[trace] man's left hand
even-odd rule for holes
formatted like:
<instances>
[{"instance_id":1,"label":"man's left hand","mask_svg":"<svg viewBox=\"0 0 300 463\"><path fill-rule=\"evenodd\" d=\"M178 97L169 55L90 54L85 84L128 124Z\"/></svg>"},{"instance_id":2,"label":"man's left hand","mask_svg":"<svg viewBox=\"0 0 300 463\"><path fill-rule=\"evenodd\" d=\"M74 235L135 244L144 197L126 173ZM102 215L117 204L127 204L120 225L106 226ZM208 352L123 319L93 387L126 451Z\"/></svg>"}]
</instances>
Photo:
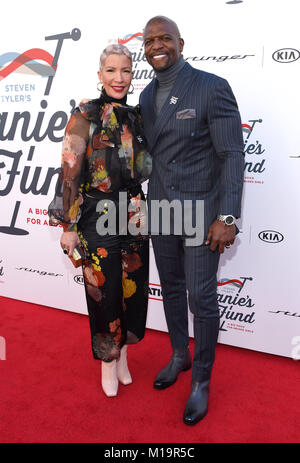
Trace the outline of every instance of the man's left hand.
<instances>
[{"instance_id":1,"label":"man's left hand","mask_svg":"<svg viewBox=\"0 0 300 463\"><path fill-rule=\"evenodd\" d=\"M205 244L209 246L212 251L214 251L219 247L219 253L224 253L224 247L228 248L234 243L235 237L235 225L231 225L229 226L218 220L215 220L211 226L210 226Z\"/></svg>"}]
</instances>

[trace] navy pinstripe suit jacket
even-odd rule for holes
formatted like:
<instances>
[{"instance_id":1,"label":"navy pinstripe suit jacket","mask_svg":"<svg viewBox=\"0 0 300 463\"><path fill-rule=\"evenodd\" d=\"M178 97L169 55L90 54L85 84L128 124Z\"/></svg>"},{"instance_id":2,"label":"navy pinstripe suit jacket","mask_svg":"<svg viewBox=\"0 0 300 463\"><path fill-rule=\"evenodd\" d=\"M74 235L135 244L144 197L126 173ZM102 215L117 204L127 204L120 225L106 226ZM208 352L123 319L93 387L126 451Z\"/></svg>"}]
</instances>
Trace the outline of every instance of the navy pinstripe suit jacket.
<instances>
[{"instance_id":1,"label":"navy pinstripe suit jacket","mask_svg":"<svg viewBox=\"0 0 300 463\"><path fill-rule=\"evenodd\" d=\"M175 83L158 117L155 113L155 89L158 84L156 77L140 94L140 103L146 136L153 159L153 168L148 187L148 200L194 200L199 199L204 200L204 230L206 235L209 227L219 214L230 214L236 217L240 216L242 190L243 186L244 161L242 128L240 116L235 98L227 81L215 75L198 70L186 63L178 75Z\"/></svg>"}]
</instances>

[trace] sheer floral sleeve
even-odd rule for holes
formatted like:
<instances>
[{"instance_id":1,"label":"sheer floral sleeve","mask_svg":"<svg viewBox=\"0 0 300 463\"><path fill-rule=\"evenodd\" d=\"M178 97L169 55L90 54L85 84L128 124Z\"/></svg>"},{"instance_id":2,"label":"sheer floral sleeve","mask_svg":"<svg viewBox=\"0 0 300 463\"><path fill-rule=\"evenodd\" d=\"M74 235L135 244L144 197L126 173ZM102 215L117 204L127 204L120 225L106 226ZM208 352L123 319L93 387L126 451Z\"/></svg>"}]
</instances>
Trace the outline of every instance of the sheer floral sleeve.
<instances>
[{"instance_id":1,"label":"sheer floral sleeve","mask_svg":"<svg viewBox=\"0 0 300 463\"><path fill-rule=\"evenodd\" d=\"M83 117L80 112L74 112L70 118L66 128L62 149L62 158L61 171L57 182L54 199L49 206L48 212L51 225L62 225L65 231L77 231L77 224L81 215L82 196L81 191L84 177L85 157L89 136L89 132L90 122Z\"/></svg>"}]
</instances>

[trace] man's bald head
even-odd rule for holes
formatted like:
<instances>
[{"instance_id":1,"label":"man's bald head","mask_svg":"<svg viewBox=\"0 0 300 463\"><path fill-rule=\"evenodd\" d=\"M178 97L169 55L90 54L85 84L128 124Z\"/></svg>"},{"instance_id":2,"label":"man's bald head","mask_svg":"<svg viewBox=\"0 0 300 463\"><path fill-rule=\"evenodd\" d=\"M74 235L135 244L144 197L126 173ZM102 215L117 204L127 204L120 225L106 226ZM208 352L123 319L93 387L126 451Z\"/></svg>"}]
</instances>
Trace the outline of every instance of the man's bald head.
<instances>
[{"instance_id":1,"label":"man's bald head","mask_svg":"<svg viewBox=\"0 0 300 463\"><path fill-rule=\"evenodd\" d=\"M174 31L179 38L180 36L180 32L178 27L176 23L171 19L165 16L163 16L159 15L161 16L156 16L150 19L146 24L144 31L146 31L147 27L152 25L153 24L162 23L169 24L174 30Z\"/></svg>"}]
</instances>

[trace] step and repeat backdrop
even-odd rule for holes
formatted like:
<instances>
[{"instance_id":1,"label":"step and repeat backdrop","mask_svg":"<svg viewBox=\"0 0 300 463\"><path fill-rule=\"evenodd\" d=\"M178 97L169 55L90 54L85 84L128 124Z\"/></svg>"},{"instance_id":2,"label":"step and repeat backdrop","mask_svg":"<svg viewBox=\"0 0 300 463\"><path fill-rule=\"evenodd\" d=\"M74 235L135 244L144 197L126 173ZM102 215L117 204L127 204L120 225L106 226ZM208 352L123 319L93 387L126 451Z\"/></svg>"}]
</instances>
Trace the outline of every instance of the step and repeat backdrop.
<instances>
[{"instance_id":1,"label":"step and repeat backdrop","mask_svg":"<svg viewBox=\"0 0 300 463\"><path fill-rule=\"evenodd\" d=\"M300 357L300 312L298 290L300 278L299 262L300 196L300 95L299 91L300 45L297 18L297 1L289 0L281 1L255 0L250 1L194 0L180 6L169 0L148 2L115 0L114 5L93 1L88 3L71 1L45 3L29 0L17 3L13 11L9 3L1 6L0 80L0 295L82 314L87 314L82 275L62 253L59 242L62 229L49 226L47 208L53 196L60 163L62 138L71 111L81 99L98 97L97 74L100 52L110 43L125 43L133 54L133 79L134 91L127 102L137 104L140 93L155 75L144 56L142 33L147 19L159 14L169 16L177 22L185 43L183 54L185 60L196 68L220 75L228 80L235 94L241 113L246 157L242 216L238 224L241 231L234 246L222 255L218 276L218 295L221 319L219 342L296 359ZM161 288L151 247L148 328L167 331L163 309ZM190 335L193 336L192 319L190 314Z\"/></svg>"}]
</instances>

